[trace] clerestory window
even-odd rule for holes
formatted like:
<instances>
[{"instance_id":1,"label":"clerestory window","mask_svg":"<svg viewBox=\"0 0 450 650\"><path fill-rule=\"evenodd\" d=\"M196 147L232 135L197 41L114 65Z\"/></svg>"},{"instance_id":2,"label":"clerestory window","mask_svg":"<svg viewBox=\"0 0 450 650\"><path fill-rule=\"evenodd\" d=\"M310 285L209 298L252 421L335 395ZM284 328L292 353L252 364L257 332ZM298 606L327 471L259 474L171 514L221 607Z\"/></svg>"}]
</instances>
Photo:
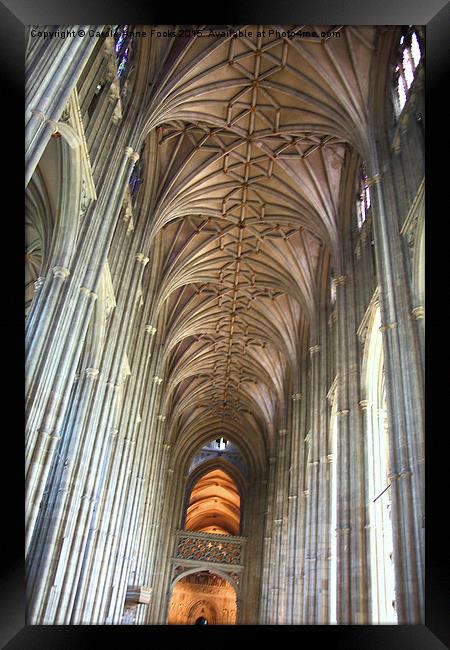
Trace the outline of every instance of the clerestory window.
<instances>
[{"instance_id":1,"label":"clerestory window","mask_svg":"<svg viewBox=\"0 0 450 650\"><path fill-rule=\"evenodd\" d=\"M412 85L415 77L417 68L422 57L421 48L417 32L409 28L407 32L402 35L400 39L396 63L394 79L394 103L396 107L397 116L401 113L406 103Z\"/></svg>"},{"instance_id":2,"label":"clerestory window","mask_svg":"<svg viewBox=\"0 0 450 650\"><path fill-rule=\"evenodd\" d=\"M357 218L358 228L361 229L367 218L371 203L369 184L365 163L362 163L360 168L359 181L359 186L357 202Z\"/></svg>"}]
</instances>

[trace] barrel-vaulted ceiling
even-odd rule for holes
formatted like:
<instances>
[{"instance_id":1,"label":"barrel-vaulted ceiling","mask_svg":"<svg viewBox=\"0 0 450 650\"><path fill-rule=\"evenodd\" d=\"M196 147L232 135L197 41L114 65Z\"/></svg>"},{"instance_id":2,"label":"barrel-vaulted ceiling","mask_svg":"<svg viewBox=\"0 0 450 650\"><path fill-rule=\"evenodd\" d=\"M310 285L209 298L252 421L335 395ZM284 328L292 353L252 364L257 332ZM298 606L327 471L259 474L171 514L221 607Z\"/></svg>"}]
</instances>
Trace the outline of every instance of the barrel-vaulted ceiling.
<instances>
[{"instance_id":1,"label":"barrel-vaulted ceiling","mask_svg":"<svg viewBox=\"0 0 450 650\"><path fill-rule=\"evenodd\" d=\"M199 429L264 439L266 444L276 425L276 413L283 409L287 378L297 359L304 335L315 319L320 292L324 290L320 272L325 259L339 259L338 222L341 180L349 147L364 152L369 78L377 27L248 27L253 37L201 37L186 39L156 39L152 56L158 60L158 73L151 83L145 131L157 128L159 177L152 218L152 234L162 233L165 257L158 303L169 308L165 335L166 409L174 435L193 433ZM329 38L286 38L267 34L269 29L294 32L331 31L339 35Z\"/></svg>"},{"instance_id":2,"label":"barrel-vaulted ceiling","mask_svg":"<svg viewBox=\"0 0 450 650\"><path fill-rule=\"evenodd\" d=\"M239 535L240 529L240 497L238 488L232 479L223 471L218 468L209 472L200 478L192 489L186 514L185 529L218 534L224 534Z\"/></svg>"}]
</instances>

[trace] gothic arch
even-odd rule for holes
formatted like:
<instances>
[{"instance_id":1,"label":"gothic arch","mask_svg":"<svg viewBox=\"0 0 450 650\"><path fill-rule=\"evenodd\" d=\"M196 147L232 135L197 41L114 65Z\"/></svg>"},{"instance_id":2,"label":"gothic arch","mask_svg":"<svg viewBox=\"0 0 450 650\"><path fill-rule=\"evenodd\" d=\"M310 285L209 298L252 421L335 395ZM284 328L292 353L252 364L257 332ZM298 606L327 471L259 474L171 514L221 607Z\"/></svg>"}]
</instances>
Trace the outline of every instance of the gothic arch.
<instances>
[{"instance_id":1,"label":"gothic arch","mask_svg":"<svg viewBox=\"0 0 450 650\"><path fill-rule=\"evenodd\" d=\"M186 481L185 488L185 499L183 505L181 520L185 525L189 501L194 488L201 480L201 479L215 470L219 470L232 480L238 491L239 497L239 528L238 535L244 535L244 518L246 495L247 491L245 481L240 471L230 462L221 457L207 460L193 469Z\"/></svg>"},{"instance_id":2,"label":"gothic arch","mask_svg":"<svg viewBox=\"0 0 450 650\"><path fill-rule=\"evenodd\" d=\"M208 570L196 568L179 573L172 582L167 601L167 618L169 623L194 624L200 615L208 619L208 624L223 624L234 623L235 619L230 621L229 616L232 609L237 615L239 595L239 587L232 577L225 572L218 570ZM178 594L180 590L186 589L185 585L186 579L190 576L194 577L198 575L199 580L206 578L213 581L220 579L226 584L221 586L221 592L212 586L206 588L207 590L216 589L216 593L202 593L200 585L200 591L186 592L180 603Z\"/></svg>"},{"instance_id":3,"label":"gothic arch","mask_svg":"<svg viewBox=\"0 0 450 650\"><path fill-rule=\"evenodd\" d=\"M196 567L191 569L184 569L172 579L171 583L169 597L169 601L174 587L179 581L187 576L191 575L205 571L205 569L200 568ZM231 575L219 569L213 568L215 569L208 569L209 572L216 574L220 577L227 581L233 588L237 595L239 590L239 584L233 579Z\"/></svg>"},{"instance_id":4,"label":"gothic arch","mask_svg":"<svg viewBox=\"0 0 450 650\"><path fill-rule=\"evenodd\" d=\"M388 426L386 400L380 309L377 300L373 300L367 326L362 376L363 396L362 404L366 429L366 462L367 472L366 476L369 524L369 546L370 606L373 623L389 624L398 622L395 607L395 589L393 545L391 517L391 498L389 490L391 475L389 456Z\"/></svg>"}]
</instances>

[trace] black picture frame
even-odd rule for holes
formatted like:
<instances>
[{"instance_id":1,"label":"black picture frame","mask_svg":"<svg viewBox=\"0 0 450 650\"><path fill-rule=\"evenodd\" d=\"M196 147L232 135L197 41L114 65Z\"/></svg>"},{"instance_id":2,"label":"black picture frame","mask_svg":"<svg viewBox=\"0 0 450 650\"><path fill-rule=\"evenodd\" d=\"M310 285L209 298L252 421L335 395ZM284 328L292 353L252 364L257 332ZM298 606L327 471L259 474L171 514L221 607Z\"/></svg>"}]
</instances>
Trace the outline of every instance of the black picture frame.
<instances>
[{"instance_id":1,"label":"black picture frame","mask_svg":"<svg viewBox=\"0 0 450 650\"><path fill-rule=\"evenodd\" d=\"M448 181L443 175L449 166L438 157L443 145L448 111L443 89L447 71L450 8L444 0L373 0L363 3L359 0L303 0L253 1L242 6L229 2L220 18L211 19L211 12L195 10L191 4L178 8L108 0L94 2L61 0L3 0L0 4L0 58L2 75L4 194L11 203L3 215L7 230L6 248L11 258L4 265L3 287L7 296L0 324L3 329L4 348L13 347L13 362L3 364L3 376L8 384L3 412L12 416L9 425L4 419L3 442L3 468L13 468L3 490L3 511L0 642L7 650L92 648L112 642L158 648L176 641L189 648L217 647L271 642L296 647L326 647L365 650L379 649L438 650L450 646L449 544L446 537L447 457L442 448L448 433L439 414L446 412L446 374L438 374L440 366L447 368L444 306L446 302L443 261L448 257L448 238L441 233L448 215L442 201ZM23 225L20 197L23 191L23 159L20 141L23 132L25 25L51 25L130 23L151 25L197 23L207 19L209 24L333 24L376 25L411 24L426 25L426 85L427 107L426 156L427 267L426 406L426 500L427 522L426 545L426 625L404 626L237 626L233 627L105 626L26 626L25 621L25 599L23 545L23 442L21 425L23 375L19 361L23 343L22 258L16 254L23 244Z\"/></svg>"}]
</instances>

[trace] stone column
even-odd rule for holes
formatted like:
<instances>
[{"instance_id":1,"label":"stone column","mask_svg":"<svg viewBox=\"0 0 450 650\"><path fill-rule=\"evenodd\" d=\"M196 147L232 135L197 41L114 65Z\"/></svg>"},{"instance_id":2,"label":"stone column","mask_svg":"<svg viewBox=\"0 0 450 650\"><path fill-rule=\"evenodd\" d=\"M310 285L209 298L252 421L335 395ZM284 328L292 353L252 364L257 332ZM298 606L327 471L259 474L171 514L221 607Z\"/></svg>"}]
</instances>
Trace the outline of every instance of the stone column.
<instances>
[{"instance_id":1,"label":"stone column","mask_svg":"<svg viewBox=\"0 0 450 650\"><path fill-rule=\"evenodd\" d=\"M158 494L163 489L164 481L158 481L158 470L161 465L161 452L165 418L158 413L161 396L162 378L156 374L161 360L161 347L157 338L153 344L156 348L153 353L143 385L143 391L140 397L143 406L141 428L142 436L140 442L139 453L136 453L132 472L139 478L131 485L118 546L118 560L115 565L111 580L114 584L111 602L105 613L108 622L115 624L122 616L124 596L129 579L131 568L137 557L137 565L134 572L133 584L153 585L151 578L146 572L151 556L149 547L152 540L146 538L147 526L160 520L154 509L156 505ZM146 337L153 337L157 328L148 323ZM143 510L148 514L143 516Z\"/></svg>"},{"instance_id":2,"label":"stone column","mask_svg":"<svg viewBox=\"0 0 450 650\"><path fill-rule=\"evenodd\" d=\"M289 569L290 581L290 603L291 619L287 621L292 624L302 624L303 609L305 564L304 560L306 536L307 529L306 524L307 496L304 489L307 471L305 450L306 448L307 432L309 428L309 411L307 400L309 392L307 382L307 364L302 356L299 362L298 372L301 379L300 385L303 391L292 394L292 431L290 481L288 498L290 535L289 547L290 551Z\"/></svg>"},{"instance_id":3,"label":"stone column","mask_svg":"<svg viewBox=\"0 0 450 650\"><path fill-rule=\"evenodd\" d=\"M263 552L262 567L261 620L261 624L272 624L275 619L274 610L274 597L273 590L277 588L273 583L273 544L272 540L273 534L273 511L275 464L276 460L275 456L269 456L268 461L269 467L267 483L267 497L265 515L265 522Z\"/></svg>"},{"instance_id":4,"label":"stone column","mask_svg":"<svg viewBox=\"0 0 450 650\"><path fill-rule=\"evenodd\" d=\"M101 404L97 420L92 428L90 447L82 452L87 468L83 480L77 479L83 486L83 491L89 498L83 500L82 507L78 514L78 521L71 548L71 555L80 559L69 570L69 577L59 610L58 619L67 623L73 622L75 598L83 589L83 578L81 574L82 563L89 562L89 556L92 551L92 538L88 535L93 518L93 503L97 501L104 488L105 471L99 471L103 466L108 467L110 450L108 433L116 424L116 410L120 405L120 394L124 380L123 371L123 361L135 312L137 291L148 258L141 253L136 253L133 261L130 261L123 279L128 291L124 292L123 302L117 304L107 337L112 343L104 349L109 357L103 361L103 372L107 374L106 390L101 390L95 401ZM122 472L116 477L119 485L124 478L128 478L125 470L133 439L128 439L123 450ZM84 581L90 577L84 575ZM91 438L95 432L95 439Z\"/></svg>"},{"instance_id":5,"label":"stone column","mask_svg":"<svg viewBox=\"0 0 450 650\"><path fill-rule=\"evenodd\" d=\"M133 371L130 382L124 395L123 407L119 422L119 428L123 430L122 444L129 440L128 447L131 452L126 463L120 449L113 449L111 456L111 466L108 470L103 491L93 531L92 550L82 592L77 596L78 605L73 617L79 616L81 621L100 624L105 621L99 613L107 607L106 594L111 583L108 577L113 569L115 561L115 553L121 537L127 528L124 521L125 511L132 509L134 500L139 497L134 496L131 481L136 482L134 489L140 494L145 477L135 465L141 462L144 451L144 441L148 440L139 410L140 403L145 386L147 367L151 353L153 338L156 329L148 325L142 328L142 319L139 318L140 329L144 329L145 336L141 336L135 352L130 361ZM134 439L136 444L130 444Z\"/></svg>"},{"instance_id":6,"label":"stone column","mask_svg":"<svg viewBox=\"0 0 450 650\"><path fill-rule=\"evenodd\" d=\"M344 256L348 267L348 274L337 277L334 281L336 286L337 368L337 433L338 439L336 465L338 474L337 489L338 493L336 526L337 542L337 622L343 624L366 624L368 620L368 576L366 540L367 516L365 498L365 452L359 403L359 388L360 382L356 331L353 281L350 276L352 261L350 241L343 241Z\"/></svg>"},{"instance_id":7,"label":"stone column","mask_svg":"<svg viewBox=\"0 0 450 650\"><path fill-rule=\"evenodd\" d=\"M371 193L374 216L374 230L377 270L379 283L389 429L389 444L391 471L392 509L392 522L394 541L394 557L396 585L396 604L400 624L424 622L424 554L423 543L424 491L423 468L424 459L423 436L423 391L420 354L414 334L408 302L409 288L396 213L395 189L390 160L390 154L380 140L373 140L369 165L371 177ZM380 159L384 162L381 168Z\"/></svg>"},{"instance_id":8,"label":"stone column","mask_svg":"<svg viewBox=\"0 0 450 650\"><path fill-rule=\"evenodd\" d=\"M27 406L27 445L26 449L27 471L27 547L31 538L54 450L55 443L61 426L70 394L70 389L92 311L93 301L98 295L87 287L97 285L103 268L116 220L110 216L117 208L117 199L122 197L137 155L131 148L127 148L119 170L117 187L104 206L108 219L104 219L107 231L97 237L98 248L92 240L88 242L91 252L91 263L87 265L86 284L80 280L80 267L85 274L85 255L78 260L78 271L72 275L72 283L63 296L60 284L56 285L53 297L47 294L53 309L45 311L46 317L40 320L40 328L34 332L30 342L27 374L30 384L30 391ZM58 283L66 281L68 273L57 268L55 276ZM55 439L46 450L44 444ZM56 332L58 337L51 336Z\"/></svg>"},{"instance_id":9,"label":"stone column","mask_svg":"<svg viewBox=\"0 0 450 650\"><path fill-rule=\"evenodd\" d=\"M25 186L28 184L55 128L55 124L59 118L76 84L80 74L89 58L98 40L88 35L89 29L101 30L104 25L73 25L74 35L64 39L60 38L47 39L35 37L36 41L30 37L31 52L28 53L26 61L26 111L25 134L26 156ZM57 26L39 27L39 31L56 31ZM80 37L80 30L84 31L86 35Z\"/></svg>"}]
</instances>

